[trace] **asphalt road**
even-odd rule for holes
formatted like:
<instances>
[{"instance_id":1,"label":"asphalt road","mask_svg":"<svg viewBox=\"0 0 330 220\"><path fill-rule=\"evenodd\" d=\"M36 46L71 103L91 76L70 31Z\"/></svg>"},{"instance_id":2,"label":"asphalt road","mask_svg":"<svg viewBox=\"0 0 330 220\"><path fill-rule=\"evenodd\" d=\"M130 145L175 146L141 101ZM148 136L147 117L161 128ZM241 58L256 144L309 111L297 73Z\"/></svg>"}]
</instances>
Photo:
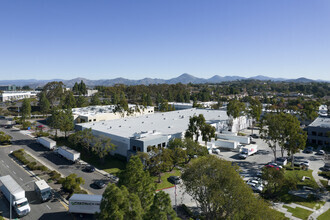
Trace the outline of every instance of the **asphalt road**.
<instances>
[{"instance_id":1,"label":"asphalt road","mask_svg":"<svg viewBox=\"0 0 330 220\"><path fill-rule=\"evenodd\" d=\"M27 153L31 154L33 156L46 166L59 172L65 176L67 176L73 173L77 174L78 177L82 177L85 181L85 184L81 186L87 190L89 194L94 194L99 195L103 194L105 189L98 189L92 184L96 180L103 180L107 182L110 180L103 175L97 172L89 173L82 171L85 165L73 164L69 161L59 156L55 153L36 143L35 139L27 135L23 134L18 130L12 129L0 128L0 129L13 137L12 141L12 145L21 148L25 149Z\"/></svg>"},{"instance_id":2,"label":"asphalt road","mask_svg":"<svg viewBox=\"0 0 330 220\"><path fill-rule=\"evenodd\" d=\"M19 148L14 146L7 147L0 147L0 176L11 175L15 180L19 184L26 190L26 196L30 204L31 212L26 216L21 219L28 220L43 219L47 220L58 219L67 220L72 219L71 214L67 212L67 208L56 198L44 203L40 203L39 199L34 191L34 187L33 182L37 180L29 174L24 168L17 164L10 155L10 151L14 150ZM0 210L3 211L2 215L8 219L10 215L9 212L10 208L9 203L5 197L0 193ZM17 218L17 215L13 209L12 214L13 218Z\"/></svg>"}]
</instances>

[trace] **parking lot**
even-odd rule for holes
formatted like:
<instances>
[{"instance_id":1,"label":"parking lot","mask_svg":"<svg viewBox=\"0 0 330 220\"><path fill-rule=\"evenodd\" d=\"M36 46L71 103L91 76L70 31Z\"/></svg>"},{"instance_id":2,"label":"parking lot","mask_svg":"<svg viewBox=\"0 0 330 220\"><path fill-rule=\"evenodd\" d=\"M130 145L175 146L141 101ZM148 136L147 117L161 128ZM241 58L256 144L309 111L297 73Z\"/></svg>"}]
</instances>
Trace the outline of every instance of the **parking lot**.
<instances>
[{"instance_id":1,"label":"parking lot","mask_svg":"<svg viewBox=\"0 0 330 220\"><path fill-rule=\"evenodd\" d=\"M242 169L241 175L247 179L248 178L255 176L258 171L266 164L275 160L274 154L270 147L260 138L254 138L253 141L255 141L258 146L258 151L256 154L249 156L245 159L241 159L237 156L240 153L227 150L221 149L221 153L217 157L230 161L234 162ZM318 155L317 156L315 151L309 154L302 152L295 154L295 158L301 160L310 160L310 169L314 170L318 170L324 166L324 156ZM252 130L246 128L242 133L248 135L252 135ZM282 156L279 146L276 152L277 158ZM259 135L259 130L254 130L253 133ZM283 156L287 157L286 151Z\"/></svg>"}]
</instances>

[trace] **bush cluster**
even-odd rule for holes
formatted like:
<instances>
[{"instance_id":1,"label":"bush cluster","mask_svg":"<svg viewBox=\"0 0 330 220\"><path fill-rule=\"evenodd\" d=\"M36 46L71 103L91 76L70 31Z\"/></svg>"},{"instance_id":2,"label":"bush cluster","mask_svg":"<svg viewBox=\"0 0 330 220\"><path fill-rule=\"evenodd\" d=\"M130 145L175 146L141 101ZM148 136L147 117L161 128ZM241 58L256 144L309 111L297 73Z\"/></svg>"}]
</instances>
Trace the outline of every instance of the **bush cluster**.
<instances>
[{"instance_id":1,"label":"bush cluster","mask_svg":"<svg viewBox=\"0 0 330 220\"><path fill-rule=\"evenodd\" d=\"M49 173L49 174L52 180L58 182L56 183L60 183L60 182L62 178L61 179L61 174L54 170Z\"/></svg>"},{"instance_id":2,"label":"bush cluster","mask_svg":"<svg viewBox=\"0 0 330 220\"><path fill-rule=\"evenodd\" d=\"M13 155L14 156L22 163L27 166L30 170L35 170L48 171L48 168L46 166L42 165L37 166L37 162L33 161L34 162L31 162L27 159L26 158L24 155L24 149L21 149L17 150L12 153Z\"/></svg>"}]
</instances>

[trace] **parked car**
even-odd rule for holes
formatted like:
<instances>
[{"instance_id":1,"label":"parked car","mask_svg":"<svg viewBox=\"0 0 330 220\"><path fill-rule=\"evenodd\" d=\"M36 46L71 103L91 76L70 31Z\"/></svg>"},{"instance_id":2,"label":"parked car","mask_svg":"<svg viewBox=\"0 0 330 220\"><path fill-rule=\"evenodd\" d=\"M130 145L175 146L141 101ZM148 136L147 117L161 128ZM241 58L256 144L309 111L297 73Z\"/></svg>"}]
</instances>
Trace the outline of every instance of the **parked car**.
<instances>
[{"instance_id":1,"label":"parked car","mask_svg":"<svg viewBox=\"0 0 330 220\"><path fill-rule=\"evenodd\" d=\"M278 167L280 169L284 168L283 167L277 163L271 162L270 162L266 165L271 165L275 167Z\"/></svg>"},{"instance_id":2,"label":"parked car","mask_svg":"<svg viewBox=\"0 0 330 220\"><path fill-rule=\"evenodd\" d=\"M213 150L212 148L212 153L215 154L220 154L220 150L216 148L214 148Z\"/></svg>"},{"instance_id":3,"label":"parked car","mask_svg":"<svg viewBox=\"0 0 330 220\"><path fill-rule=\"evenodd\" d=\"M264 187L260 184L254 183L256 182L248 181L247 184L248 185L252 188L252 190L259 193L262 192Z\"/></svg>"},{"instance_id":4,"label":"parked car","mask_svg":"<svg viewBox=\"0 0 330 220\"><path fill-rule=\"evenodd\" d=\"M252 134L249 136L256 139L260 137L256 134Z\"/></svg>"},{"instance_id":5,"label":"parked car","mask_svg":"<svg viewBox=\"0 0 330 220\"><path fill-rule=\"evenodd\" d=\"M168 181L176 185L178 184L182 184L180 183L182 182L180 177L178 176L170 176L168 179Z\"/></svg>"},{"instance_id":6,"label":"parked car","mask_svg":"<svg viewBox=\"0 0 330 220\"><path fill-rule=\"evenodd\" d=\"M301 162L301 166L304 166L309 167L310 163L308 160L305 160Z\"/></svg>"},{"instance_id":7,"label":"parked car","mask_svg":"<svg viewBox=\"0 0 330 220\"><path fill-rule=\"evenodd\" d=\"M313 147L308 147L302 152L307 153L313 153Z\"/></svg>"},{"instance_id":8,"label":"parked car","mask_svg":"<svg viewBox=\"0 0 330 220\"><path fill-rule=\"evenodd\" d=\"M109 178L112 183L118 183L119 179L117 176L111 175L110 174Z\"/></svg>"},{"instance_id":9,"label":"parked car","mask_svg":"<svg viewBox=\"0 0 330 220\"><path fill-rule=\"evenodd\" d=\"M325 155L325 151L323 150L318 150L320 151L316 152L316 155Z\"/></svg>"},{"instance_id":10,"label":"parked car","mask_svg":"<svg viewBox=\"0 0 330 220\"><path fill-rule=\"evenodd\" d=\"M94 184L97 188L101 189L105 187L106 185L106 183L105 182L101 180L98 180L94 182Z\"/></svg>"},{"instance_id":11,"label":"parked car","mask_svg":"<svg viewBox=\"0 0 330 220\"><path fill-rule=\"evenodd\" d=\"M285 166L286 165L288 160L286 159L288 158L283 157L280 157L276 158L276 163L280 165Z\"/></svg>"},{"instance_id":12,"label":"parked car","mask_svg":"<svg viewBox=\"0 0 330 220\"><path fill-rule=\"evenodd\" d=\"M93 166L89 165L85 167L84 170L86 172L90 172L91 173L95 171L95 167Z\"/></svg>"}]
</instances>

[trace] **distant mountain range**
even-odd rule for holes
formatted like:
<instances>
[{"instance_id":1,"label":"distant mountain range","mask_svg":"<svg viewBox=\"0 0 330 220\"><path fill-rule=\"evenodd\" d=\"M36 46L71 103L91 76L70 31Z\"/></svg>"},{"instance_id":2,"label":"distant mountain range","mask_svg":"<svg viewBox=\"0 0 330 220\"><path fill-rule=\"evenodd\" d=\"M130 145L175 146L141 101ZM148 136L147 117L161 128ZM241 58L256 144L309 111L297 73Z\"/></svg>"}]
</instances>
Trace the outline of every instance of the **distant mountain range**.
<instances>
[{"instance_id":1,"label":"distant mountain range","mask_svg":"<svg viewBox=\"0 0 330 220\"><path fill-rule=\"evenodd\" d=\"M208 79L203 78L199 78L186 73L185 73L175 78L172 78L167 80L163 79L151 78L146 78L138 80L132 80L124 78L106 79L95 80L91 80L84 78L77 78L69 80L54 79L48 80L38 80L34 79L20 80L0 80L0 85L30 86L31 88L42 87L47 83L53 81L62 81L67 87L71 87L77 82L83 81L87 86L92 87L99 85L104 86L109 86L117 84L134 85L164 84L173 84L180 83L184 84L193 83L219 83L228 81L247 80L273 81L298 82L304 83L313 82L321 82L321 80L313 80L305 78L292 79L278 78L274 78L260 75L248 78L239 76L223 76L216 75Z\"/></svg>"}]
</instances>

